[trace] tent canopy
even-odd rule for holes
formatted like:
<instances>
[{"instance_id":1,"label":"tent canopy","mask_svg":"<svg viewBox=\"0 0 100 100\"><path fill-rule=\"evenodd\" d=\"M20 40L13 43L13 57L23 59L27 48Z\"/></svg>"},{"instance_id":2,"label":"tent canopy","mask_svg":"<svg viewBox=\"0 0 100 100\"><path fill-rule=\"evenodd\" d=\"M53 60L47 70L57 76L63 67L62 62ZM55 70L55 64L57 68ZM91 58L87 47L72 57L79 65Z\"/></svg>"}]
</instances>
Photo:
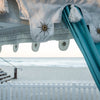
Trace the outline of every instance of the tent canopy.
<instances>
[{"instance_id":1,"label":"tent canopy","mask_svg":"<svg viewBox=\"0 0 100 100\"><path fill-rule=\"evenodd\" d=\"M15 0L8 0L9 12L10 13L0 14L0 45L14 44L25 43L30 42L34 42L36 41L32 40L30 33L29 22L28 20L24 20L20 19L18 6ZM71 35L69 30L65 27L63 22L59 23L54 24L54 35L49 38L49 40L64 40L71 39L72 37L72 35Z\"/></svg>"},{"instance_id":2,"label":"tent canopy","mask_svg":"<svg viewBox=\"0 0 100 100\"><path fill-rule=\"evenodd\" d=\"M100 18L100 13L99 15L100 9L100 2L97 0L91 0L91 3L90 0L70 0L67 1L63 0L51 0L50 2L46 0L41 0L37 2L37 0L36 1L32 0L26 1L28 0L1 0L0 3L1 1L0 5L2 5L3 5L4 2L4 5L6 13L1 13L0 16L0 45L12 44L16 44L30 42L43 42L51 40L68 40L73 38L69 31L66 27L62 21L62 20L59 22L52 20L51 20L54 24L54 26L53 25L49 24L51 25L51 28L47 28L50 30L45 34L44 30L43 32L40 31L36 36L34 35L32 35L34 28L35 25L31 25L31 23L35 23L33 19L35 19L32 17L31 19L31 16L36 16L31 14L33 13L29 11L29 6L32 1L32 4L37 5L37 3L52 5L52 9L53 5L57 5L57 9L56 11L54 7L54 12L57 12L56 16L60 21L61 16L61 13L64 7L65 6L70 3L73 4L73 3L79 6L81 9L83 13L85 21L86 21L87 25L89 25L93 24L96 28L99 26L100 22L98 21ZM41 15L37 15L39 16L42 17L40 16L44 13L41 11L40 11ZM34 38L39 37L38 41ZM33 10L34 12L34 10L30 5L31 10ZM2 6L0 8L1 12L2 10ZM27 15L27 19L26 20L25 15ZM47 39L43 39L46 37L48 37ZM22 17L21 15L23 15L23 19ZM41 9L43 8L42 6ZM59 16L60 14L60 17L57 16ZM42 34L43 34L45 35L41 35ZM28 2L28 6L27 4ZM45 16L47 16L46 14ZM52 28L54 27L54 29ZM33 33L35 34L35 32ZM41 38L42 36L42 40ZM45 20L45 17L44 18ZM53 31L50 31L51 30ZM48 36L45 36L46 35Z\"/></svg>"}]
</instances>

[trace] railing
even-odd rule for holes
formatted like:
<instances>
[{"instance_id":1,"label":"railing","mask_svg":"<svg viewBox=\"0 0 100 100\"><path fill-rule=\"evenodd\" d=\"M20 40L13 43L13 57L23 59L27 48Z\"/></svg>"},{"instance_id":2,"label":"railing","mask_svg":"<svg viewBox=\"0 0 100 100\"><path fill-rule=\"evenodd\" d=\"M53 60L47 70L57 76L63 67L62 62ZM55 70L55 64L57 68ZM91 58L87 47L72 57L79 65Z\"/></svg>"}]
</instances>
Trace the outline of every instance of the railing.
<instances>
[{"instance_id":1,"label":"railing","mask_svg":"<svg viewBox=\"0 0 100 100\"><path fill-rule=\"evenodd\" d=\"M9 65L9 66L10 67L6 66L1 67L1 69L5 71L10 75L11 75L12 78L17 79L17 67L8 61L4 58L0 57L1 60L2 58L2 62L3 61Z\"/></svg>"},{"instance_id":2,"label":"railing","mask_svg":"<svg viewBox=\"0 0 100 100\"><path fill-rule=\"evenodd\" d=\"M82 83L76 82L76 83L71 82L65 83L41 83L25 82L12 82L10 83L0 84L0 100L100 100L100 93L94 83L80 82Z\"/></svg>"}]
</instances>

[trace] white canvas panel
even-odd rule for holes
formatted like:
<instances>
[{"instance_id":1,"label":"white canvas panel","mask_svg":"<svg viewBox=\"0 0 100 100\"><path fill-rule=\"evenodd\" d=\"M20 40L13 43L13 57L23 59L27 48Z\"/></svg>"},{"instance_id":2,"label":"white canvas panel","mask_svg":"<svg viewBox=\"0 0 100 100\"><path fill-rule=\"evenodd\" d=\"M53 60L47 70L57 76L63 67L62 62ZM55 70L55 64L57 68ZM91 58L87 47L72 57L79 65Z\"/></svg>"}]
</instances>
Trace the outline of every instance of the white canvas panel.
<instances>
[{"instance_id":1,"label":"white canvas panel","mask_svg":"<svg viewBox=\"0 0 100 100\"><path fill-rule=\"evenodd\" d=\"M8 7L8 3L7 0L0 0L0 14L8 13L9 11Z\"/></svg>"},{"instance_id":2,"label":"white canvas panel","mask_svg":"<svg viewBox=\"0 0 100 100\"><path fill-rule=\"evenodd\" d=\"M97 19L100 18L100 14L98 14L100 10L100 4L98 0L17 0L18 5L19 7L21 18L27 20L25 19L29 20L30 24L30 30L32 39L39 42L43 41L47 41L50 37L54 35L54 23L59 23L61 22L62 12L63 9L66 5L71 4L75 4L81 8L85 19L87 24L93 23L94 25L98 26L100 22L99 23ZM45 31L44 31L42 26L45 25L46 27L45 26ZM95 15L99 15L98 16L96 19ZM94 21L95 19L97 22L97 23Z\"/></svg>"}]
</instances>

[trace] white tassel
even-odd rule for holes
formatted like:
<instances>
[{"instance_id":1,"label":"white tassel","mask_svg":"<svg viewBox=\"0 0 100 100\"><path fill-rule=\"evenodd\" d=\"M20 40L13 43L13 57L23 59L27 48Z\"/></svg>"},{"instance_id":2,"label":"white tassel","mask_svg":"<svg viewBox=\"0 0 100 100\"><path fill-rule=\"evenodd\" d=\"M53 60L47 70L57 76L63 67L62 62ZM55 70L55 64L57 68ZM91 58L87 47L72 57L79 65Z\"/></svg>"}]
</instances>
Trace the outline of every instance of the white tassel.
<instances>
[{"instance_id":1,"label":"white tassel","mask_svg":"<svg viewBox=\"0 0 100 100\"><path fill-rule=\"evenodd\" d=\"M15 52L19 51L18 50L19 45L18 44L14 44L13 47L13 51Z\"/></svg>"},{"instance_id":2,"label":"white tassel","mask_svg":"<svg viewBox=\"0 0 100 100\"><path fill-rule=\"evenodd\" d=\"M9 13L8 4L7 0L0 0L0 14Z\"/></svg>"},{"instance_id":3,"label":"white tassel","mask_svg":"<svg viewBox=\"0 0 100 100\"><path fill-rule=\"evenodd\" d=\"M67 50L69 46L70 40L60 40L59 43L59 48L62 52L63 51Z\"/></svg>"},{"instance_id":4,"label":"white tassel","mask_svg":"<svg viewBox=\"0 0 100 100\"><path fill-rule=\"evenodd\" d=\"M39 50L40 44L41 43L32 43L32 49L35 53L36 52Z\"/></svg>"},{"instance_id":5,"label":"white tassel","mask_svg":"<svg viewBox=\"0 0 100 100\"><path fill-rule=\"evenodd\" d=\"M75 23L80 21L82 18L81 14L80 13L77 8L73 5L71 5L71 10L70 11L69 18L70 22L71 22Z\"/></svg>"}]
</instances>

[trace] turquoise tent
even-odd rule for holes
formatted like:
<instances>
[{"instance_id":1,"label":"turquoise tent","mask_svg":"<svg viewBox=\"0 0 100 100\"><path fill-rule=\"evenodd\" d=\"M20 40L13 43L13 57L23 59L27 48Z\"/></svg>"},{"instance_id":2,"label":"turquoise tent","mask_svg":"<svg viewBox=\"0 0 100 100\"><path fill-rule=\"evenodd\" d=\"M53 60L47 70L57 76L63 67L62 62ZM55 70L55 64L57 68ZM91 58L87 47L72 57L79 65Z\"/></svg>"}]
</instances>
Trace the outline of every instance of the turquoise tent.
<instances>
[{"instance_id":1,"label":"turquoise tent","mask_svg":"<svg viewBox=\"0 0 100 100\"><path fill-rule=\"evenodd\" d=\"M85 22L84 17L78 22L72 23L74 22L70 22L69 17L70 12L71 8L71 6L69 5L65 7L62 13L63 13L62 16L62 18L64 22L67 27L68 28L69 28L74 38L82 53L86 61L90 71L94 79L96 84L97 84L98 89L100 90L100 43L94 43L94 42L91 36L88 28ZM79 11L82 16L82 13L80 9L81 8L76 7Z\"/></svg>"}]
</instances>

